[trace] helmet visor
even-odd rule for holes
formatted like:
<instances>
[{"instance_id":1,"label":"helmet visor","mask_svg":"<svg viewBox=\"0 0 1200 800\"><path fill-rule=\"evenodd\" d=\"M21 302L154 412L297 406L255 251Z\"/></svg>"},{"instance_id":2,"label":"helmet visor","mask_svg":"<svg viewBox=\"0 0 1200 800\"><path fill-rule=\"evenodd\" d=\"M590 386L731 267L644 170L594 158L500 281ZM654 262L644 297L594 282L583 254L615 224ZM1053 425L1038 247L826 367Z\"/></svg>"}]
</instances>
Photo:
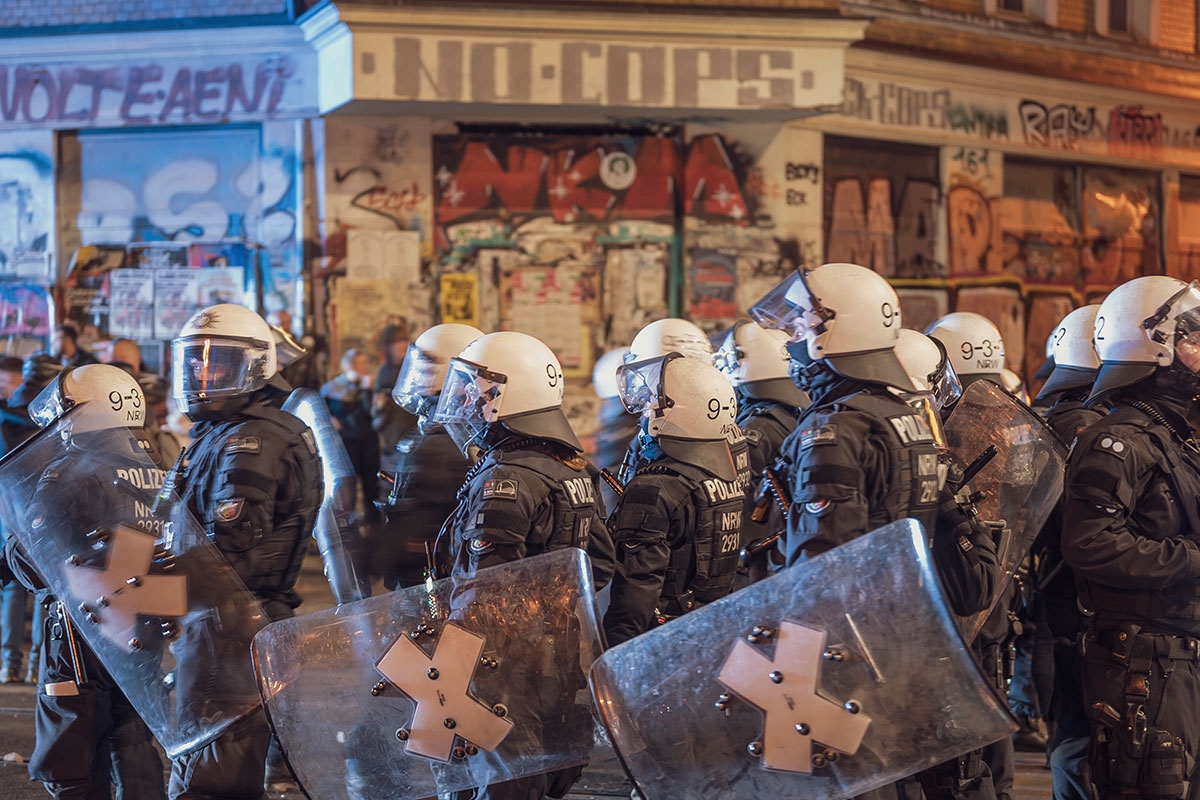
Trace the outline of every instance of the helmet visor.
<instances>
[{"instance_id":1,"label":"helmet visor","mask_svg":"<svg viewBox=\"0 0 1200 800\"><path fill-rule=\"evenodd\" d=\"M794 288L800 279L798 270L790 275L751 306L748 312L751 318L763 328L782 330L792 334L797 318L802 314L802 310L788 300L789 295L795 296Z\"/></svg>"},{"instance_id":2,"label":"helmet visor","mask_svg":"<svg viewBox=\"0 0 1200 800\"><path fill-rule=\"evenodd\" d=\"M1174 344L1175 358L1186 368L1194 373L1200 372L1200 337L1194 335L1200 329L1200 323L1197 319L1197 313L1200 308L1200 284L1194 281L1179 290L1143 321L1142 325L1151 341L1157 345Z\"/></svg>"},{"instance_id":3,"label":"helmet visor","mask_svg":"<svg viewBox=\"0 0 1200 800\"><path fill-rule=\"evenodd\" d=\"M432 356L420 350L414 345L410 344L408 348L395 385L392 392L392 397L396 404L415 415L423 400L440 392L444 381L444 374L439 370L440 366Z\"/></svg>"},{"instance_id":4,"label":"helmet visor","mask_svg":"<svg viewBox=\"0 0 1200 800\"><path fill-rule=\"evenodd\" d=\"M947 410L952 408L962 396L963 386L947 356L944 348L940 340L930 338L936 343L942 355L938 369L930 376L929 381L934 401L940 410Z\"/></svg>"},{"instance_id":5,"label":"helmet visor","mask_svg":"<svg viewBox=\"0 0 1200 800\"><path fill-rule=\"evenodd\" d=\"M663 374L666 364L674 358L683 357L676 353L671 354L620 366L617 371L617 381L618 391L626 411L632 414L644 414L647 410L660 411L670 406L671 400L665 396L663 389Z\"/></svg>"},{"instance_id":6,"label":"helmet visor","mask_svg":"<svg viewBox=\"0 0 1200 800\"><path fill-rule=\"evenodd\" d=\"M47 384L29 404L27 409L30 417L39 427L45 427L62 416L69 410L75 406L75 401L65 395L63 387L64 378L68 371L64 370L59 373L56 379Z\"/></svg>"},{"instance_id":7,"label":"helmet visor","mask_svg":"<svg viewBox=\"0 0 1200 800\"><path fill-rule=\"evenodd\" d=\"M203 338L175 340L172 344L173 390L175 397L184 404L218 398L245 394L263 387L266 357L266 351L241 340L207 337Z\"/></svg>"},{"instance_id":8,"label":"helmet visor","mask_svg":"<svg viewBox=\"0 0 1200 800\"><path fill-rule=\"evenodd\" d=\"M503 374L490 371L482 366L460 358L453 358L450 362L447 374L433 418L434 422L445 425L462 424L481 428L499 418L507 377Z\"/></svg>"}]
</instances>

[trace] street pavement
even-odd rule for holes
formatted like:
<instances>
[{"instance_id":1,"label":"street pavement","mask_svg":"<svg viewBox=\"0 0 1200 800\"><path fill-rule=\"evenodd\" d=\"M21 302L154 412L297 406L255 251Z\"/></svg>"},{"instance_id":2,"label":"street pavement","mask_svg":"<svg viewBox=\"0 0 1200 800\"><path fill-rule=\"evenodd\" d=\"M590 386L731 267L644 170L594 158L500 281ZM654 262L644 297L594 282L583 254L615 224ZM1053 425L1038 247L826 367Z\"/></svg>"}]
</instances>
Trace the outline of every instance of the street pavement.
<instances>
[{"instance_id":1,"label":"street pavement","mask_svg":"<svg viewBox=\"0 0 1200 800\"><path fill-rule=\"evenodd\" d=\"M36 687L28 684L0 685L0 770L0 800L31 800L48 796L40 784L29 782L25 761L31 753L34 740L33 710L36 700ZM567 798L574 800L597 800L616 797L629 798L630 788L615 759L590 765ZM1052 794L1050 772L1044 768L1044 755L1018 752L1013 800L1049 800ZM306 600L299 610L303 613L331 607L334 603L321 571L319 559L310 553L297 587ZM303 796L298 791L285 794L273 794L274 799L297 800Z\"/></svg>"}]
</instances>

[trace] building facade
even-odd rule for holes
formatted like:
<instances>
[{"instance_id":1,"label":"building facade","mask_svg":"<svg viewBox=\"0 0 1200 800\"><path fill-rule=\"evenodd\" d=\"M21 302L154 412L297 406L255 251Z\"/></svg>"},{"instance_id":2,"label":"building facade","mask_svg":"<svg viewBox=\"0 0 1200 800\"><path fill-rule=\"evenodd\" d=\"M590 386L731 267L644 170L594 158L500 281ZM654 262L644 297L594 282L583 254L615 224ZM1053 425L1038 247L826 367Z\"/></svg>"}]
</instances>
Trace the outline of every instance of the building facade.
<instances>
[{"instance_id":1,"label":"building facade","mask_svg":"<svg viewBox=\"0 0 1200 800\"><path fill-rule=\"evenodd\" d=\"M795 266L845 260L868 265L892 279L902 294L906 325L918 328L949 310L979 310L1000 324L1010 367L1027 376L1039 365L1046 335L1065 313L1134 275L1164 273L1190 279L1200 272L1200 81L1195 0L796 0L568 3L323 2L238 4L251 15L215 17L197 0L186 29L146 12L130 32L117 32L113 20L10 27L0 69L0 255L5 272L69 285L79 309L106 292L120 330L166 333L173 293L214 295L240 275L180 276L174 266L234 268L219 243L253 244L242 279L262 308L327 337L333 354L370 342L389 317L402 316L417 330L439 320L524 330L549 342L579 385L571 415L586 431L590 414L587 380L594 359L658 316L680 313L717 332ZM153 266L161 290L150 296L136 273L123 273L98 289L66 275L81 245L126 245L126 268Z\"/></svg>"}]
</instances>

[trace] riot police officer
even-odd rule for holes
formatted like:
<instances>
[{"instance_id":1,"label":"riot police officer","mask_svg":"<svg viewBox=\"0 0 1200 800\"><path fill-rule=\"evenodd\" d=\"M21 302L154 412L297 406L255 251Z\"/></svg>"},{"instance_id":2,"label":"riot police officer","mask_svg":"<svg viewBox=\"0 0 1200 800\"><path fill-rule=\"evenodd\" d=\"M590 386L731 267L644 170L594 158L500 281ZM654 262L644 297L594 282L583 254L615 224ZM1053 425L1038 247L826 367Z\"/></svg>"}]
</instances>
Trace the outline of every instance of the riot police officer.
<instances>
[{"instance_id":1,"label":"riot police officer","mask_svg":"<svg viewBox=\"0 0 1200 800\"><path fill-rule=\"evenodd\" d=\"M658 320L647 325L635 336L625 360L628 365L674 352L708 364L712 364L712 343L698 326L686 320L672 318ZM749 502L753 502L754 489L750 464L749 444L739 426L733 424L726 429L737 472L736 482ZM652 452L656 444L641 429L630 441L620 470L619 481L624 486L648 460L647 453ZM622 393L622 400L629 408L629 403Z\"/></svg>"},{"instance_id":2,"label":"riot police officer","mask_svg":"<svg viewBox=\"0 0 1200 800\"><path fill-rule=\"evenodd\" d=\"M763 328L753 321L744 320L735 323L713 356L713 362L729 379L734 388L738 403L737 424L745 437L748 448L750 475L762 477L764 469L772 465L784 440L794 430L799 413L810 404L807 396L791 380L789 374L790 359L786 350L787 336L783 331ZM746 502L742 522L742 545L765 541L769 536L767 516L778 513L778 505L758 491L746 492ZM769 549L763 549L760 557L751 558L747 567L750 571L749 579L760 579L767 574ZM764 510L756 514L756 506Z\"/></svg>"},{"instance_id":3,"label":"riot police officer","mask_svg":"<svg viewBox=\"0 0 1200 800\"><path fill-rule=\"evenodd\" d=\"M1003 373L1005 368L1005 350L1003 338L998 328L984 316L973 312L953 312L938 319L926 329L925 334L941 342L945 348L955 371L964 387L976 381L985 379L1007 389Z\"/></svg>"},{"instance_id":4,"label":"riot police officer","mask_svg":"<svg viewBox=\"0 0 1200 800\"><path fill-rule=\"evenodd\" d=\"M191 432L193 443L173 480L182 504L197 520L249 590L258 596L269 619L290 618L301 600L294 587L322 497L322 473L312 432L302 421L278 408L290 388L279 374L275 343L271 328L261 316L241 306L220 303L197 312L185 324L171 346L175 398L195 424ZM261 710L238 721L212 743L174 760L170 789L172 797L259 798L263 792L264 764L271 733ZM181 642L176 651L180 661L206 656L188 651ZM196 691L198 687L180 686L179 692Z\"/></svg>"},{"instance_id":5,"label":"riot police officer","mask_svg":"<svg viewBox=\"0 0 1200 800\"><path fill-rule=\"evenodd\" d=\"M1022 719L1022 730L1016 735L1044 738L1033 680L1033 620L1015 581L1006 588L998 606L1022 615L1021 636L1008 613L994 613L989 617L979 635L978 645L985 674L992 676L997 690L1007 696L1014 711ZM986 380L1009 391L1004 375L1005 345L999 329L985 316L973 312L953 312L938 319L927 328L926 334L944 346L950 362L964 387L978 381ZM1009 739L989 745L985 750L998 800L1009 800L1015 775L1014 743Z\"/></svg>"},{"instance_id":6,"label":"riot police officer","mask_svg":"<svg viewBox=\"0 0 1200 800\"><path fill-rule=\"evenodd\" d=\"M901 327L899 299L885 279L867 268L851 264L826 264L806 274L800 273L757 306L761 318L763 304L782 301L792 311L781 316L794 332L787 346L792 379L813 401L781 448L779 465L786 472L791 493L786 535L786 558L789 565L814 556L897 519L912 516L932 531L938 504L937 448L930 422L888 389L912 392L912 383L893 351Z\"/></svg>"},{"instance_id":7,"label":"riot police officer","mask_svg":"<svg viewBox=\"0 0 1200 800\"><path fill-rule=\"evenodd\" d=\"M597 589L609 582L613 568L612 544L599 500L598 470L581 455L583 449L562 411L564 377L558 359L544 343L520 332L496 332L477 338L452 359L433 420L444 426L464 453L471 447L480 449L478 460L468 471L458 495L459 504L438 538L438 564L452 564L452 574L456 576L561 548L578 547L589 551ZM578 777L581 768L528 777L458 793L459 800L504 800L563 796Z\"/></svg>"},{"instance_id":8,"label":"riot police officer","mask_svg":"<svg viewBox=\"0 0 1200 800\"><path fill-rule=\"evenodd\" d=\"M744 493L738 484L725 428L736 424L737 402L728 379L712 366L672 353L621 367L618 376L630 413L640 413L642 430L655 447L646 454L647 462L629 481L613 516L613 537L619 563L604 624L609 645L618 644L695 607L722 597L731 592L741 543Z\"/></svg>"},{"instance_id":9,"label":"riot police officer","mask_svg":"<svg viewBox=\"0 0 1200 800\"><path fill-rule=\"evenodd\" d=\"M1146 276L1117 287L1099 306L1092 337L1101 363L1088 404L1112 410L1079 434L1069 459L1064 493L1062 551L1079 584L1080 604L1092 613L1084 638L1082 687L1091 725L1090 762L1093 782L1101 799L1134 796L1164 798L1200 797L1196 768L1200 745L1200 721L1195 710L1200 691L1200 596L1200 549L1195 541L1200 529L1200 450L1188 417L1200 388L1200 286L1164 276Z\"/></svg>"},{"instance_id":10,"label":"riot police officer","mask_svg":"<svg viewBox=\"0 0 1200 800\"><path fill-rule=\"evenodd\" d=\"M636 334L624 358L624 363L636 363L673 352L711 364L712 345L709 339L695 323L679 318L665 318L649 323ZM625 485L643 464L640 454L646 438L644 433L639 431L630 439L618 476L620 483Z\"/></svg>"},{"instance_id":11,"label":"riot police officer","mask_svg":"<svg viewBox=\"0 0 1200 800\"><path fill-rule=\"evenodd\" d=\"M1056 506L1032 549L1039 554L1037 584L1040 591L1042 613L1037 625L1046 627L1053 640L1053 681L1048 718L1055 723L1048 753L1057 799L1090 800L1092 795L1086 757L1090 728L1080 686L1082 666L1077 641L1086 621L1079 609L1074 573L1063 561L1061 546L1062 522L1061 506ZM1047 361L1052 367L1036 400L1049 405L1044 418L1067 447L1073 444L1077 436L1104 416L1098 409L1084 406L1101 363L1093 344L1093 332L1099 304L1092 304L1070 312L1050 334L1051 351Z\"/></svg>"},{"instance_id":12,"label":"riot police officer","mask_svg":"<svg viewBox=\"0 0 1200 800\"><path fill-rule=\"evenodd\" d=\"M392 392L392 399L400 407L417 417L417 428L406 431L397 444L395 457L396 471L391 477L384 510L385 524L379 536L374 562L388 590L415 585L425 579L427 564L426 546L432 542L439 528L455 509L456 497L470 463L441 425L432 420L447 373L450 360L459 354L466 345L484 334L472 326L455 323L435 325L422 333L408 348Z\"/></svg>"},{"instance_id":13,"label":"riot police officer","mask_svg":"<svg viewBox=\"0 0 1200 800\"><path fill-rule=\"evenodd\" d=\"M813 557L895 520L909 516L922 523L931 538L935 558L953 610L962 615L985 610L996 586L995 552L988 533L956 496L957 487L944 482L932 417L914 408L900 395L933 388L936 370L922 370L931 380L917 387L894 351L901 332L900 305L894 290L882 276L859 265L835 263L797 274L767 295L750 312L761 323L787 326L794 332L788 346L791 377L812 401L783 445L776 466L791 490L786 524L786 558L789 565ZM992 797L990 776L977 759L946 764L920 777L927 796Z\"/></svg>"},{"instance_id":14,"label":"riot police officer","mask_svg":"<svg viewBox=\"0 0 1200 800\"><path fill-rule=\"evenodd\" d=\"M95 654L75 632L63 606L48 595L37 566L30 561L13 535L6 545L7 560L22 584L39 593L38 602L52 604L41 642L41 672L35 717L37 735L28 770L32 779L42 781L52 797L108 798L115 783L117 798L165 798L162 764L147 726ZM152 441L143 431L148 411L139 383L118 367L95 364L65 369L28 406L31 419L42 427L53 424L64 439L65 453L43 470L29 513L35 532L49 515L71 520L79 541L61 543L65 551L87 552L92 544L84 534L105 520L120 519L158 534L148 513L164 475L160 463L149 475L145 454L156 455ZM113 451L109 437L102 447L92 441L98 432L128 429L127 451Z\"/></svg>"}]
</instances>

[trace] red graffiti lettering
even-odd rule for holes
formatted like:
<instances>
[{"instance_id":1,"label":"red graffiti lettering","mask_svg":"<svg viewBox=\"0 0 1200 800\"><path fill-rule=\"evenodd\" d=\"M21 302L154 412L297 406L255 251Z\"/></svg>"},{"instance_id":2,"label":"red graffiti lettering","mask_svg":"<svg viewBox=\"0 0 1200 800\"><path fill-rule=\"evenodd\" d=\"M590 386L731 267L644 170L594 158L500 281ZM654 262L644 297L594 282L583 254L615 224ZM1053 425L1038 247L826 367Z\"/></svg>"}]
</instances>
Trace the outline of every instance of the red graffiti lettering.
<instances>
[{"instance_id":1,"label":"red graffiti lettering","mask_svg":"<svg viewBox=\"0 0 1200 800\"><path fill-rule=\"evenodd\" d=\"M749 212L732 164L721 138L716 135L700 136L691 143L684 171L684 185L686 212L694 216L721 220L740 225L749 225Z\"/></svg>"},{"instance_id":2,"label":"red graffiti lettering","mask_svg":"<svg viewBox=\"0 0 1200 800\"><path fill-rule=\"evenodd\" d=\"M1132 158L1154 159L1160 157L1164 139L1164 131L1161 114L1150 114L1144 113L1141 106L1117 106L1110 113L1109 138L1109 150L1111 155Z\"/></svg>"}]
</instances>

